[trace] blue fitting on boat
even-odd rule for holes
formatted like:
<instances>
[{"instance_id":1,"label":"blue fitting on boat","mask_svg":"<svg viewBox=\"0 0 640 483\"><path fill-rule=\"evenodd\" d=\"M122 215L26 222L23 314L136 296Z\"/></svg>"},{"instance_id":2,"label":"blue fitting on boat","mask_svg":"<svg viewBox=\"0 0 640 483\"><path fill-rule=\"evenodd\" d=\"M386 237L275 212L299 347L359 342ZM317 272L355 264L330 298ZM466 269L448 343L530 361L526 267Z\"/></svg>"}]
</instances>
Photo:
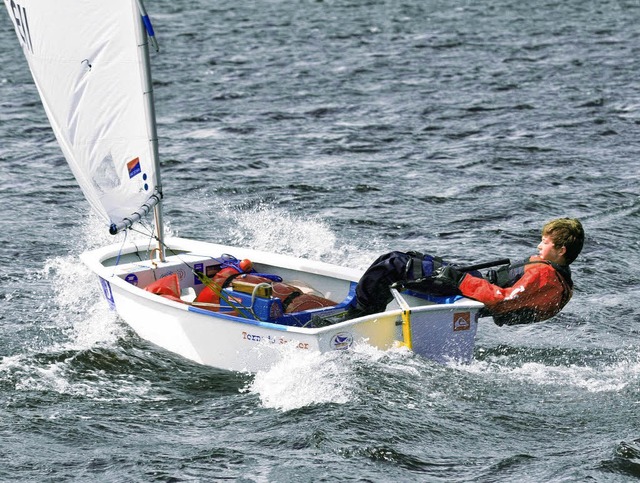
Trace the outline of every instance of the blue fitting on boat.
<instances>
[{"instance_id":1,"label":"blue fitting on boat","mask_svg":"<svg viewBox=\"0 0 640 483\"><path fill-rule=\"evenodd\" d=\"M142 19L148 34L150 37L154 37L155 35L150 19L148 15L142 15Z\"/></svg>"}]
</instances>

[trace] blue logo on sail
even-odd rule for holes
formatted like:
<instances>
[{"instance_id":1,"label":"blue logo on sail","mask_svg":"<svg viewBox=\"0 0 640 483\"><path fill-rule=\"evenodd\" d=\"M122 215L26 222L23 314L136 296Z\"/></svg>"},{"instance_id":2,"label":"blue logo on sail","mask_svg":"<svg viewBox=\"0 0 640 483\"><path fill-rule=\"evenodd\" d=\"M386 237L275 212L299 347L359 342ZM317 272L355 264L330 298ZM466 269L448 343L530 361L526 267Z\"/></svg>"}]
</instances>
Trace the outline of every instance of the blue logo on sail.
<instances>
[{"instance_id":1,"label":"blue logo on sail","mask_svg":"<svg viewBox=\"0 0 640 483\"><path fill-rule=\"evenodd\" d=\"M130 179L132 178L141 172L139 157L136 157L136 158L132 160L127 163L127 167Z\"/></svg>"}]
</instances>

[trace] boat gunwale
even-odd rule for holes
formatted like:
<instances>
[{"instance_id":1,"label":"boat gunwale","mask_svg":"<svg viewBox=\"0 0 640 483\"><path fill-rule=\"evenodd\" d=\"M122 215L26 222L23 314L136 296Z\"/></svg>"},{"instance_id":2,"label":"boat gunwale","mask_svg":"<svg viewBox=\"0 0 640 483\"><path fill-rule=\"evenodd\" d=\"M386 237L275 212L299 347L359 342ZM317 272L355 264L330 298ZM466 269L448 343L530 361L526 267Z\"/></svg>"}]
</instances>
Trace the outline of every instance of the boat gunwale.
<instances>
[{"instance_id":1,"label":"boat gunwale","mask_svg":"<svg viewBox=\"0 0 640 483\"><path fill-rule=\"evenodd\" d=\"M349 327L380 318L401 317L403 310L399 308L355 318L317 328L293 326L258 320L254 320L224 313L211 311L162 297L131 284L113 272L114 267L137 263L131 262L111 266L103 265L104 261L123 255L127 255L136 252L151 252L151 250L141 249L134 241L123 244L113 244L84 252L79 256L85 265L100 277L137 297L141 297L153 303L166 305L172 308L216 319L286 332L310 335L316 335ZM221 250L221 253L227 253L227 249L241 253L243 257L258 256L255 263L265 263L282 268L329 277L348 282L358 282L360 271L327 263L247 248L229 246L174 237L166 241L168 247L173 250L185 250L179 255L168 255L168 259L182 255L208 257L215 258L211 255L201 255L195 252L194 248L208 248L200 251ZM433 303L411 307L411 313L446 310L451 311L477 310L484 305L479 302L464 298L450 304L437 304ZM260 258L276 258L272 261L264 261ZM305 267L297 266L301 262L305 262Z\"/></svg>"}]
</instances>

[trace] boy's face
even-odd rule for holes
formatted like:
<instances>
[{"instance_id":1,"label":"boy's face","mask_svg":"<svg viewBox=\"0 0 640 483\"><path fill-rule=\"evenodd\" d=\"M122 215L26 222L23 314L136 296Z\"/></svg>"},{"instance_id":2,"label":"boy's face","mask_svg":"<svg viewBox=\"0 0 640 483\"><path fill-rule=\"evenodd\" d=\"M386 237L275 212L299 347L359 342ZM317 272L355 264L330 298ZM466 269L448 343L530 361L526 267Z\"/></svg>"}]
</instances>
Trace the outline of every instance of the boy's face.
<instances>
[{"instance_id":1,"label":"boy's face","mask_svg":"<svg viewBox=\"0 0 640 483\"><path fill-rule=\"evenodd\" d=\"M556 263L563 264L565 263L564 256L566 252L566 247L563 246L559 248L555 247L553 240L550 236L542 236L541 241L537 248L539 255L542 259Z\"/></svg>"}]
</instances>

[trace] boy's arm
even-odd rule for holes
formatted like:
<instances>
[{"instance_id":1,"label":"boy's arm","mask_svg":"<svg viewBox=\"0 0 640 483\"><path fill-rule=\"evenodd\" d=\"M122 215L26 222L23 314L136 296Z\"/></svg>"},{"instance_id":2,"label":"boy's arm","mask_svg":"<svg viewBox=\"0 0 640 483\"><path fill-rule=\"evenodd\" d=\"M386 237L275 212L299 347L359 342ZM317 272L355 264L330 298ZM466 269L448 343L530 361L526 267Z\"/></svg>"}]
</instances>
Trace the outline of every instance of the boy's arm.
<instances>
[{"instance_id":1,"label":"boy's arm","mask_svg":"<svg viewBox=\"0 0 640 483\"><path fill-rule=\"evenodd\" d=\"M544 306L557 304L558 292L556 285L553 281L556 277L553 268L545 265L527 270L520 280L512 287L504 288L492 284L484 279L467 275L463 277L459 284L459 289L463 295L485 304L490 311L498 313L508 312L524 308L529 308L540 311Z\"/></svg>"}]
</instances>

